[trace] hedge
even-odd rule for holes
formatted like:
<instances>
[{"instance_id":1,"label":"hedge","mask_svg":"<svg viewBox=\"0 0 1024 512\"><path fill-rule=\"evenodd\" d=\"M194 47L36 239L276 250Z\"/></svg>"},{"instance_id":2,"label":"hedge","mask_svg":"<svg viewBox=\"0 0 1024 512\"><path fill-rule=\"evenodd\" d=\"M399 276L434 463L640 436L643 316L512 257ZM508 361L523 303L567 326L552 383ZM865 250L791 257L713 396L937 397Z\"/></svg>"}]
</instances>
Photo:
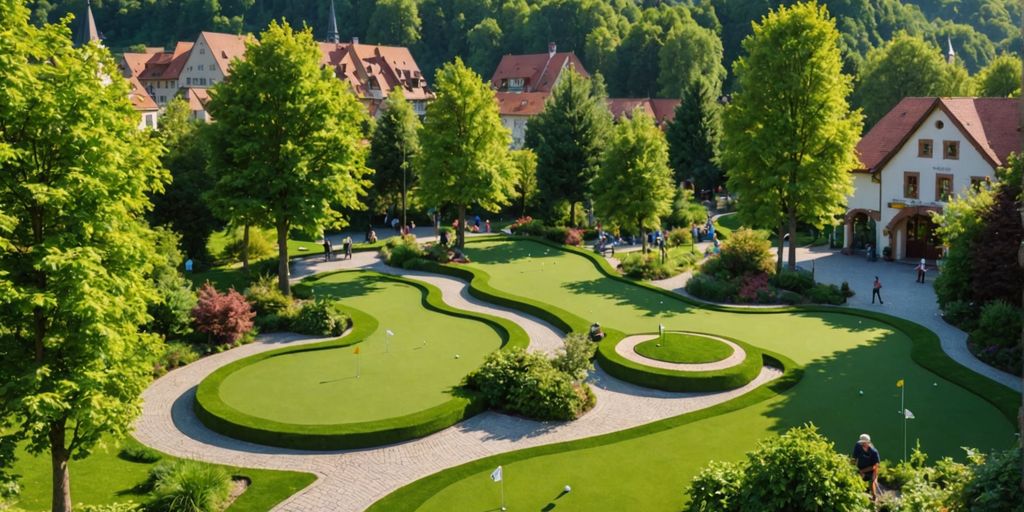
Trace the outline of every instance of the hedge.
<instances>
[{"instance_id":1,"label":"hedge","mask_svg":"<svg viewBox=\"0 0 1024 512\"><path fill-rule=\"evenodd\" d=\"M674 392L709 392L729 390L741 387L751 382L759 375L764 364L761 350L733 338L705 333L694 333L726 339L742 347L746 354L744 360L738 365L718 370L699 372L674 370L649 366L629 359L616 352L616 347L623 338L619 336L610 342L602 341L598 347L597 358L601 368L614 377L640 386Z\"/></svg>"},{"instance_id":2,"label":"hedge","mask_svg":"<svg viewBox=\"0 0 1024 512\"><path fill-rule=\"evenodd\" d=\"M278 422L245 414L227 405L220 399L219 387L227 376L240 369L267 359L287 354L332 349L353 345L362 341L378 329L379 323L373 316L351 307L342 307L353 321L353 329L340 338L319 343L273 350L254 355L223 366L204 379L197 388L194 403L194 411L202 423L215 432L240 440L271 446L309 450L328 450L362 448L394 443L425 436L443 429L485 410L486 406L481 396L471 390L457 388L451 400L437 406L408 415L374 421L331 425L307 425ZM443 302L440 290L428 284L396 276L356 270L348 270L315 275L303 280L296 288L308 292L312 284L326 276L341 272L362 272L416 287L424 293L423 304L427 309L448 315L482 321L494 327L501 335L503 343L500 349L525 348L529 342L528 336L522 328L506 319L454 309Z\"/></svg>"}]
</instances>

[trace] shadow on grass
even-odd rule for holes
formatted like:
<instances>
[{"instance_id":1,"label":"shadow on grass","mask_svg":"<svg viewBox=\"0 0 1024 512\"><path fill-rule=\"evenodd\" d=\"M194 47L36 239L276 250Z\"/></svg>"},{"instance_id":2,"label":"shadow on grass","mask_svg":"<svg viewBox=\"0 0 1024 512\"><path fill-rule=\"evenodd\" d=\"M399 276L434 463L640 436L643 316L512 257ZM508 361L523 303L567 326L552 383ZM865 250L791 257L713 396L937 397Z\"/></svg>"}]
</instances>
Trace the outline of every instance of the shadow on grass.
<instances>
[{"instance_id":1,"label":"shadow on grass","mask_svg":"<svg viewBox=\"0 0 1024 512\"><path fill-rule=\"evenodd\" d=\"M346 298L363 296L383 290L386 284L402 284L382 276L363 272L354 271L326 277L326 280L319 280L308 283L313 295L325 296L342 299ZM334 281L331 279L338 279L344 276L343 281Z\"/></svg>"},{"instance_id":2,"label":"shadow on grass","mask_svg":"<svg viewBox=\"0 0 1024 512\"><path fill-rule=\"evenodd\" d=\"M478 243L468 243L465 251L473 262L484 264L499 264L510 263L529 258L534 260L557 257L563 254L562 251L547 245L530 240L516 240L499 241L491 243L482 242Z\"/></svg>"},{"instance_id":3,"label":"shadow on grass","mask_svg":"<svg viewBox=\"0 0 1024 512\"><path fill-rule=\"evenodd\" d=\"M613 302L619 306L630 307L641 310L645 317L654 317L672 314L686 313L695 307L688 303L626 283L605 277L601 277L592 280L568 282L561 285L566 289L576 294L585 295L594 295Z\"/></svg>"}]
</instances>

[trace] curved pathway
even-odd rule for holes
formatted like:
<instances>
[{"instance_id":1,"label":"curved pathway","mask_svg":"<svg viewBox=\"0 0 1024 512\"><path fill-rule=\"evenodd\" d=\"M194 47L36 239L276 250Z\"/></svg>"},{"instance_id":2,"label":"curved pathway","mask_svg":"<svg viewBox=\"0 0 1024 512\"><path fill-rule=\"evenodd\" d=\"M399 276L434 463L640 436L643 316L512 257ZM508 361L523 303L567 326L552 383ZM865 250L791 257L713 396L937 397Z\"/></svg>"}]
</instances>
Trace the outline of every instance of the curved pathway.
<instances>
[{"instance_id":1,"label":"curved pathway","mask_svg":"<svg viewBox=\"0 0 1024 512\"><path fill-rule=\"evenodd\" d=\"M218 367L253 354L281 347L322 341L288 334L261 336L257 342L208 357L173 371L153 383L143 395L143 412L135 425L135 437L144 444L175 456L235 466L308 472L317 475L317 481L278 505L276 511L360 511L396 489L435 472L494 454L614 432L716 405L748 392L781 375L779 370L767 367L748 385L731 391L714 393L671 393L644 388L616 380L598 368L588 377L598 401L595 408L574 422L540 422L488 411L424 438L375 448L326 452L312 452L275 448L239 441L210 431L198 421L191 409L197 384ZM468 294L468 283L452 278L391 268L380 264L375 254L357 252L351 260L325 262L316 258L295 262L296 279L314 273L345 268L366 268L418 278L440 288L445 301L454 307L513 319L531 335L531 349L551 352L561 345L561 334L549 325L531 316L485 303Z\"/></svg>"},{"instance_id":2,"label":"curved pathway","mask_svg":"<svg viewBox=\"0 0 1024 512\"><path fill-rule=\"evenodd\" d=\"M727 358L709 363L675 363L648 358L636 352L635 347L641 343L656 339L658 335L648 334L650 335L634 335L625 337L616 345L615 349L618 354L631 361L647 366L671 370L693 372L706 372L729 368L741 364L746 357L746 352L742 347L728 340L715 336L703 336L717 340L731 347L734 352Z\"/></svg>"}]
</instances>

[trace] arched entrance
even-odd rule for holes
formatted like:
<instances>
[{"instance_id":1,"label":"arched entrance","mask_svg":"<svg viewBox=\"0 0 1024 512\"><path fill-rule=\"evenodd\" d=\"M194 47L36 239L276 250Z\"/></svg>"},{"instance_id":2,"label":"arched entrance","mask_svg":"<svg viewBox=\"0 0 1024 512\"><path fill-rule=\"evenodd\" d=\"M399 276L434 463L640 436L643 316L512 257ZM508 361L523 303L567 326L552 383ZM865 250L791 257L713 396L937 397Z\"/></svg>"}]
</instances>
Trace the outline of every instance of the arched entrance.
<instances>
[{"instance_id":1,"label":"arched entrance","mask_svg":"<svg viewBox=\"0 0 1024 512\"><path fill-rule=\"evenodd\" d=\"M907 258L913 258L938 259L941 255L941 242L936 231L936 226L930 215L915 215L907 218L906 241L906 254Z\"/></svg>"},{"instance_id":2,"label":"arched entrance","mask_svg":"<svg viewBox=\"0 0 1024 512\"><path fill-rule=\"evenodd\" d=\"M844 229L843 252L849 254L864 250L868 244L875 245L876 235L876 224L879 219L879 212L875 210L861 209L854 209L847 212L844 219Z\"/></svg>"}]
</instances>

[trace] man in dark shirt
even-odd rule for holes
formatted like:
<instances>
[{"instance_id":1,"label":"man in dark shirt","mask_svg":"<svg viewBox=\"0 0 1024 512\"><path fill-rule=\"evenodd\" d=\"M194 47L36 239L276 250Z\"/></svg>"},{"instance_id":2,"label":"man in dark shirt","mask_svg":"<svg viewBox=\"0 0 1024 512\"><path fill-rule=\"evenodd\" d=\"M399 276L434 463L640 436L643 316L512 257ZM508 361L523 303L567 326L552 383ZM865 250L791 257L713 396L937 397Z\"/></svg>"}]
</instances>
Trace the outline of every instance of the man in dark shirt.
<instances>
[{"instance_id":1,"label":"man in dark shirt","mask_svg":"<svg viewBox=\"0 0 1024 512\"><path fill-rule=\"evenodd\" d=\"M854 448L851 456L852 460L856 465L864 481L868 483L867 490L871 494L873 501L876 497L878 472L880 460L880 456L878 450L874 447L868 434L862 434Z\"/></svg>"}]
</instances>

